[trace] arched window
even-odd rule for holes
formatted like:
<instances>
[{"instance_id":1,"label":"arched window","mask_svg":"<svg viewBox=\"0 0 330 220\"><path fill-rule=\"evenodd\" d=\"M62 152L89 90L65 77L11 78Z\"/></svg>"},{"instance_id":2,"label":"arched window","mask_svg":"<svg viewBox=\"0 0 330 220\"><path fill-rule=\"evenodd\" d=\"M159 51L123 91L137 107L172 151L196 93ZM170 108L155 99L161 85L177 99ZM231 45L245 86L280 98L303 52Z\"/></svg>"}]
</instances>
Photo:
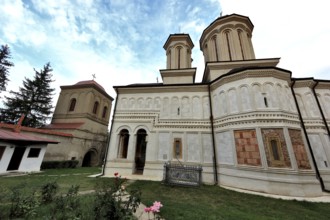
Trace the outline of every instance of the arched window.
<instances>
[{"instance_id":1,"label":"arched window","mask_svg":"<svg viewBox=\"0 0 330 220\"><path fill-rule=\"evenodd\" d=\"M180 69L181 55L181 51L182 47L180 45L178 48L177 46L177 51L178 65L178 69Z\"/></svg>"},{"instance_id":2,"label":"arched window","mask_svg":"<svg viewBox=\"0 0 330 220\"><path fill-rule=\"evenodd\" d=\"M242 55L242 59L244 60L245 59L243 47L242 38L242 30L238 30L238 35L240 46L241 51Z\"/></svg>"},{"instance_id":3,"label":"arched window","mask_svg":"<svg viewBox=\"0 0 330 220\"><path fill-rule=\"evenodd\" d=\"M127 129L124 129L120 131L119 138L118 154L118 158L127 158L128 147L129 139L129 133Z\"/></svg>"},{"instance_id":4,"label":"arched window","mask_svg":"<svg viewBox=\"0 0 330 220\"><path fill-rule=\"evenodd\" d=\"M217 46L217 37L215 34L212 38L214 49L215 49L216 61L219 61L218 51Z\"/></svg>"},{"instance_id":5,"label":"arched window","mask_svg":"<svg viewBox=\"0 0 330 220\"><path fill-rule=\"evenodd\" d=\"M74 111L76 103L76 99L74 98L72 99L71 100L69 110L70 111Z\"/></svg>"},{"instance_id":6,"label":"arched window","mask_svg":"<svg viewBox=\"0 0 330 220\"><path fill-rule=\"evenodd\" d=\"M98 109L99 104L100 103L96 101L94 104L93 109L93 114L96 114Z\"/></svg>"},{"instance_id":7,"label":"arched window","mask_svg":"<svg viewBox=\"0 0 330 220\"><path fill-rule=\"evenodd\" d=\"M227 44L228 52L230 61L231 59L232 61L232 56L231 52L230 41L229 31L228 29L225 33Z\"/></svg>"},{"instance_id":8,"label":"arched window","mask_svg":"<svg viewBox=\"0 0 330 220\"><path fill-rule=\"evenodd\" d=\"M106 105L103 109L102 118L105 118L107 113L107 109Z\"/></svg>"}]
</instances>

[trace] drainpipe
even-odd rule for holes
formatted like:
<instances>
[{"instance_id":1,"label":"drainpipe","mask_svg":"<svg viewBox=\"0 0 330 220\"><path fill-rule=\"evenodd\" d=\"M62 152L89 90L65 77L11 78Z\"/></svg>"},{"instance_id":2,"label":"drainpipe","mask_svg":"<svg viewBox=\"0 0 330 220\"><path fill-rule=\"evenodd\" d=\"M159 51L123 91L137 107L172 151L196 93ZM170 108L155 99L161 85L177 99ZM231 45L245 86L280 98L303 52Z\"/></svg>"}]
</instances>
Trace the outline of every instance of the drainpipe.
<instances>
[{"instance_id":1,"label":"drainpipe","mask_svg":"<svg viewBox=\"0 0 330 220\"><path fill-rule=\"evenodd\" d=\"M315 89L319 82L317 80L316 83L312 88L313 93L317 103L319 109L321 114L322 119L326 128L329 138L330 136L330 132L326 119L324 115L324 113L321 106L316 93Z\"/></svg>"},{"instance_id":2,"label":"drainpipe","mask_svg":"<svg viewBox=\"0 0 330 220\"><path fill-rule=\"evenodd\" d=\"M208 84L208 88L210 108L210 118L212 134L212 138L213 152L213 157L214 175L214 184L217 185L218 183L218 177L217 166L216 149L215 145L214 128L213 119L212 102L211 97L210 84Z\"/></svg>"},{"instance_id":3,"label":"drainpipe","mask_svg":"<svg viewBox=\"0 0 330 220\"><path fill-rule=\"evenodd\" d=\"M306 128L304 124L304 123L299 107L296 96L294 92L294 91L293 87L296 81L293 78L293 82L291 85L291 91L294 98L295 103L298 113L299 118L301 125L302 128L307 142L308 148L310 152L313 164L315 168L316 176L317 179L319 180L321 188L323 192L330 192L330 191L326 190L324 184L323 180L320 174L316 161L311 145L309 139Z\"/></svg>"},{"instance_id":4,"label":"drainpipe","mask_svg":"<svg viewBox=\"0 0 330 220\"><path fill-rule=\"evenodd\" d=\"M107 140L107 145L105 155L104 162L103 160L102 172L100 176L104 176L105 172L106 165L108 153L110 146L109 147L110 141L110 139L113 127L114 118L117 106L118 96L118 92L116 88L115 90L117 95L116 96L114 111L112 116L112 120L110 128L110 130Z\"/></svg>"}]
</instances>

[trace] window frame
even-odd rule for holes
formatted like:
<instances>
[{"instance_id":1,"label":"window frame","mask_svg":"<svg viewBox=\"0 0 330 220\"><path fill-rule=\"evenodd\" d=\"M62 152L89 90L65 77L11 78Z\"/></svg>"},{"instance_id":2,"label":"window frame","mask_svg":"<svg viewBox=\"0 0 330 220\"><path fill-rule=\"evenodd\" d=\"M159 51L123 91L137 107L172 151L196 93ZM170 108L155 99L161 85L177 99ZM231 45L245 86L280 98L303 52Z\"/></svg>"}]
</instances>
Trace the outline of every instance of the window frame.
<instances>
[{"instance_id":1,"label":"window frame","mask_svg":"<svg viewBox=\"0 0 330 220\"><path fill-rule=\"evenodd\" d=\"M70 102L69 111L69 112L73 112L75 110L76 102L77 102L76 98L72 98Z\"/></svg>"},{"instance_id":2,"label":"window frame","mask_svg":"<svg viewBox=\"0 0 330 220\"><path fill-rule=\"evenodd\" d=\"M276 136L269 136L271 137L267 137L267 145L270 157L271 163L273 165L285 165L285 163L282 146L280 138ZM275 140L277 151L277 152L279 159L277 160L274 155L273 147L272 142L273 144Z\"/></svg>"},{"instance_id":3,"label":"window frame","mask_svg":"<svg viewBox=\"0 0 330 220\"><path fill-rule=\"evenodd\" d=\"M29 150L28 156L26 157L31 158L38 158L40 156L41 148L31 147Z\"/></svg>"},{"instance_id":4,"label":"window frame","mask_svg":"<svg viewBox=\"0 0 330 220\"><path fill-rule=\"evenodd\" d=\"M182 139L180 138L174 138L173 145L173 158L176 159L182 159ZM177 151L177 147L179 148ZM178 143L179 145L176 144Z\"/></svg>"}]
</instances>

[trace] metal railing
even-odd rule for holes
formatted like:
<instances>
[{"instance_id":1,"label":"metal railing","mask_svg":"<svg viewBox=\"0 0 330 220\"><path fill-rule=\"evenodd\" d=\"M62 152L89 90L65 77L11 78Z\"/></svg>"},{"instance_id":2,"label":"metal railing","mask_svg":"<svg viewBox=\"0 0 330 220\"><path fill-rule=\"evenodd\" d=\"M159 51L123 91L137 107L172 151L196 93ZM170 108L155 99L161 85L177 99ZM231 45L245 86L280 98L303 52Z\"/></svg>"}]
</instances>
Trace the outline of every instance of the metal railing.
<instances>
[{"instance_id":1,"label":"metal railing","mask_svg":"<svg viewBox=\"0 0 330 220\"><path fill-rule=\"evenodd\" d=\"M166 162L164 165L164 175L163 182L166 184L172 185L193 186L200 186L200 185L202 181L201 175L202 171L202 166L200 165L195 166L193 165L184 165L180 163Z\"/></svg>"}]
</instances>

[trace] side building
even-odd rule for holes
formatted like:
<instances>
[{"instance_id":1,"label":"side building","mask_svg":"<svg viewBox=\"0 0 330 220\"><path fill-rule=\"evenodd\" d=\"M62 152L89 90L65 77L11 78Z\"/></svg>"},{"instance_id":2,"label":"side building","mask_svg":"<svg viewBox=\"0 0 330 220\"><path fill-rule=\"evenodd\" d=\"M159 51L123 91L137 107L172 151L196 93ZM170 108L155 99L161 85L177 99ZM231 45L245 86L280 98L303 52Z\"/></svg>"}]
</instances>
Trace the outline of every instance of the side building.
<instances>
[{"instance_id":1,"label":"side building","mask_svg":"<svg viewBox=\"0 0 330 220\"><path fill-rule=\"evenodd\" d=\"M43 129L61 132L70 133L72 138L60 141L60 143L56 145L49 144L46 152L44 161L61 160L79 160L79 166L94 166L101 165L105 156L105 152L108 138L108 127L113 98L107 94L104 88L94 80L89 80L85 81L81 81L73 85L61 86L61 92L58 99L51 123Z\"/></svg>"},{"instance_id":2,"label":"side building","mask_svg":"<svg viewBox=\"0 0 330 220\"><path fill-rule=\"evenodd\" d=\"M214 183L225 186L282 195L301 196L317 196L330 189L330 171L329 166L330 150L329 131L330 109L330 81L311 78L294 79L290 71L277 67L280 58L272 58L256 59L252 42L252 33L254 26L248 17L236 14L218 17L204 30L200 39L200 48L205 58L205 67L202 82L196 84L195 79L196 68L191 67L191 51L194 46L188 34L171 34L164 45L167 59L166 69L160 71L163 83L147 84L137 84L114 87L117 97L110 137L109 147L104 172L105 176L111 176L116 172L133 179L141 179L162 180L164 162L175 161L188 165L203 165L202 180L206 183Z\"/></svg>"}]
</instances>

